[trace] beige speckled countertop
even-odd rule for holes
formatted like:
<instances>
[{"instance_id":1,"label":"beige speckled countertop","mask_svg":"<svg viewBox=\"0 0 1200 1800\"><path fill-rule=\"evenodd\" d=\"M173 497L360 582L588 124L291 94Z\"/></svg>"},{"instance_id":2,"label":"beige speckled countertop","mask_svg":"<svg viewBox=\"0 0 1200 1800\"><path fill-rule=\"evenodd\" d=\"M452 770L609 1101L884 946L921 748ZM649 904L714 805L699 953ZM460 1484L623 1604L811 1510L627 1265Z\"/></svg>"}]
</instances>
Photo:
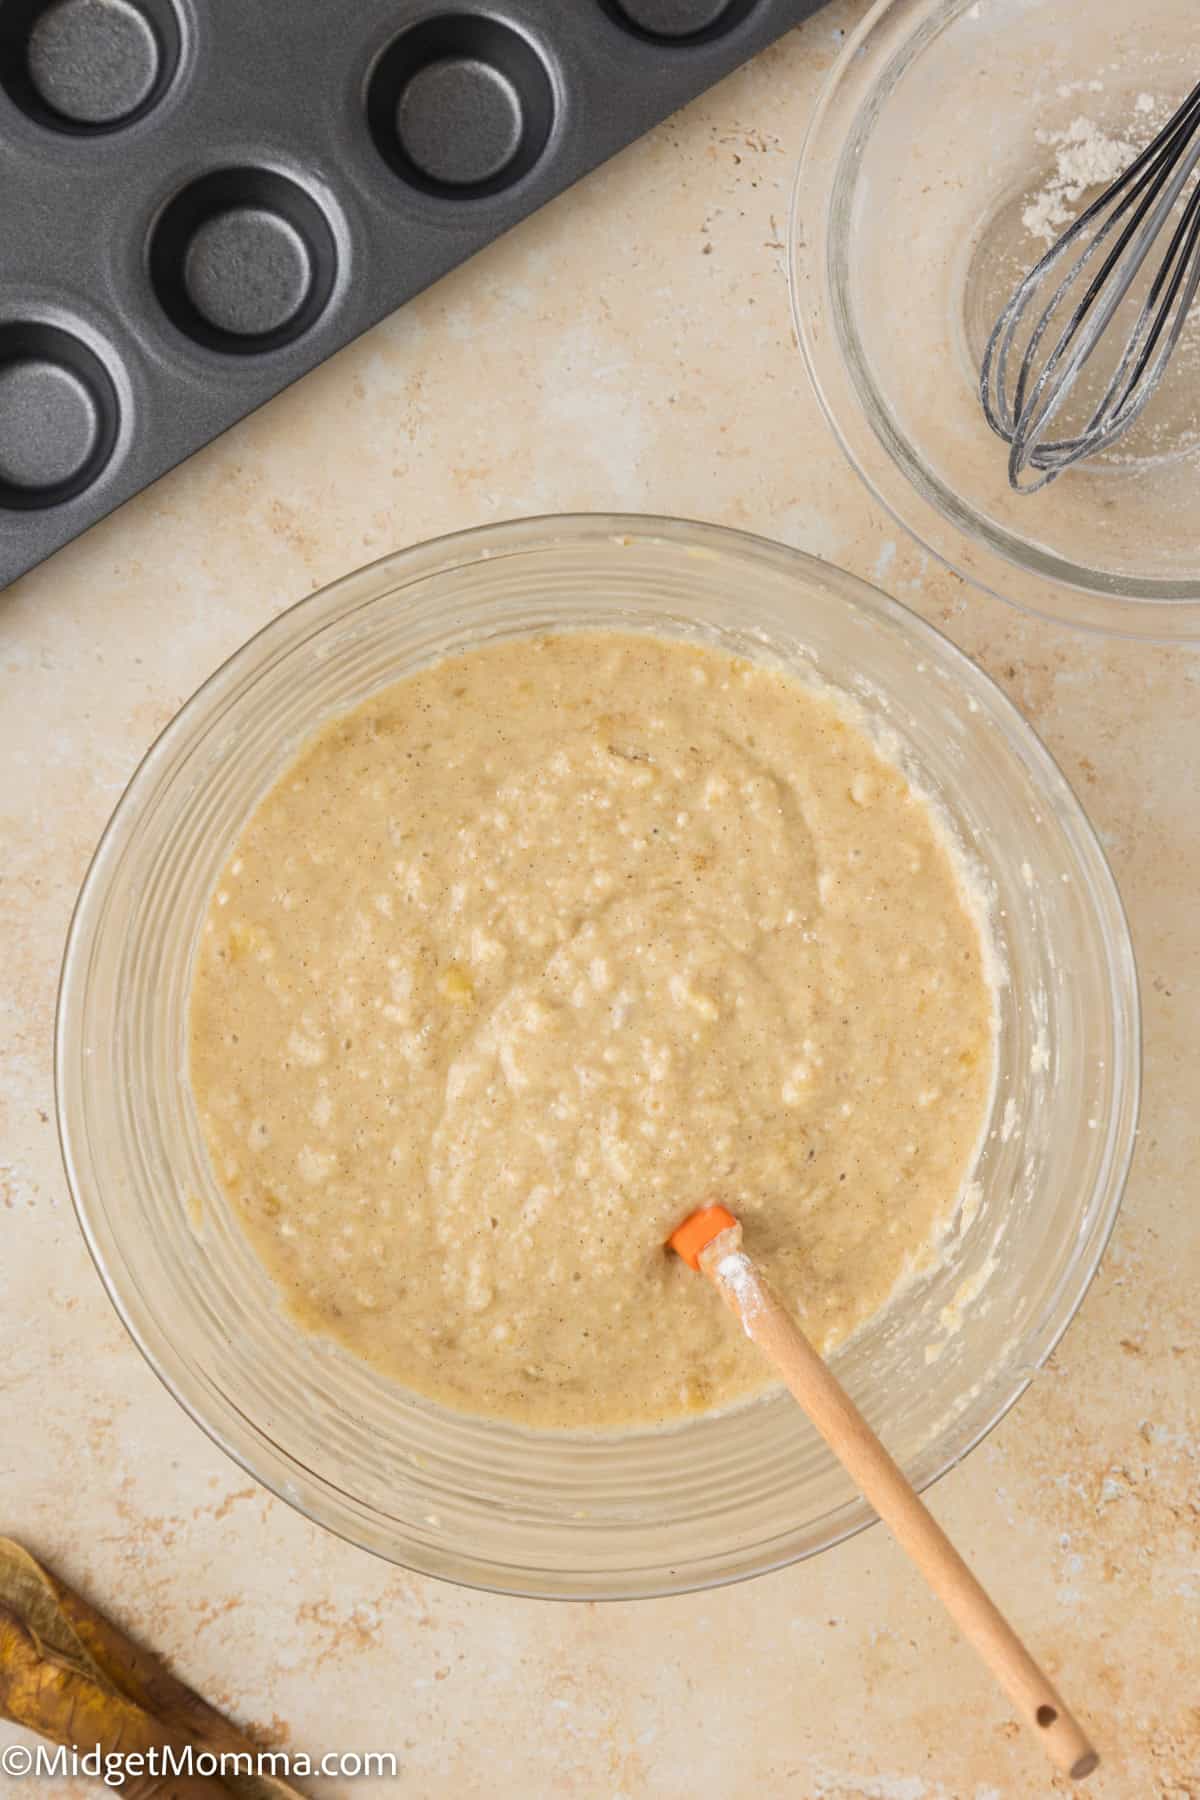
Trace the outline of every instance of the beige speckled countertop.
<instances>
[{"instance_id":1,"label":"beige speckled countertop","mask_svg":"<svg viewBox=\"0 0 1200 1800\"><path fill-rule=\"evenodd\" d=\"M561 509L655 509L747 526L846 565L942 626L998 679L1050 744L1101 832L1131 912L1143 984L1147 1076L1139 1154L1115 1238L1077 1321L1017 1410L932 1496L933 1506L1092 1723L1107 1762L1086 1790L1101 1800L1200 1797L1200 1378L1200 920L1200 658L1072 635L984 599L929 562L871 503L823 425L791 336L783 261L790 179L818 83L858 2L836 5L0 596L2 827L0 1155L0 1523L166 1654L197 1688L297 1749L395 1749L398 1780L313 1784L323 1794L655 1800L991 1800L1063 1790L879 1528L808 1564L730 1590L633 1606L543 1605L460 1591L398 1571L323 1534L254 1485L184 1416L143 1363L106 1300L76 1227L58 1158L51 1088L52 1012L61 941L92 846L139 755L200 679L252 631L309 590L393 547L480 521ZM10 1780L6 1792L57 1800L83 1784Z\"/></svg>"}]
</instances>

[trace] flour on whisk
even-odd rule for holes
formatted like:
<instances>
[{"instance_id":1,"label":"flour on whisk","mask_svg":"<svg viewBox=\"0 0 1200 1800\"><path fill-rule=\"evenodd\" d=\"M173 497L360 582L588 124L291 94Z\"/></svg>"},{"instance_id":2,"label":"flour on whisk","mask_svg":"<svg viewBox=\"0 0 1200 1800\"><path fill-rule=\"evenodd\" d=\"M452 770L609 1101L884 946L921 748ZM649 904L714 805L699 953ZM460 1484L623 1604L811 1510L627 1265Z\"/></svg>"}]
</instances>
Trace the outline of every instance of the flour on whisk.
<instances>
[{"instance_id":1,"label":"flour on whisk","mask_svg":"<svg viewBox=\"0 0 1200 1800\"><path fill-rule=\"evenodd\" d=\"M1038 132L1038 141L1055 149L1055 169L1043 188L1022 211L1022 222L1029 234L1050 245L1075 216L1078 202L1089 189L1106 187L1120 175L1137 154L1138 146L1123 137L1112 137L1093 121L1080 115L1060 132Z\"/></svg>"}]
</instances>

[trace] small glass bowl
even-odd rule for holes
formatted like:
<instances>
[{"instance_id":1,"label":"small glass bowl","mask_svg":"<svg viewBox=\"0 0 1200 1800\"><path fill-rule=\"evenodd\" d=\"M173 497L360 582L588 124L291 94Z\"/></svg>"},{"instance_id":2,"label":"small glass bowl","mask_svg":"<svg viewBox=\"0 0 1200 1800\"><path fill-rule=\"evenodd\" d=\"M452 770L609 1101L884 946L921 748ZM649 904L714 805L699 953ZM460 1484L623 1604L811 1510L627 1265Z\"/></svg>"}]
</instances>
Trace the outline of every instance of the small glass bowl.
<instances>
[{"instance_id":1,"label":"small glass bowl","mask_svg":"<svg viewBox=\"0 0 1200 1800\"><path fill-rule=\"evenodd\" d=\"M607 627L671 635L773 660L853 695L928 791L990 896L1002 985L994 1109L977 1172L979 1207L964 1209L944 1264L845 1347L836 1367L912 1478L922 1486L959 1460L1020 1395L1080 1304L1113 1224L1132 1147L1138 1096L1138 1002L1133 957L1118 894L1096 838L1050 756L1002 693L943 637L900 605L824 563L750 536L696 523L599 515L508 522L410 549L353 574L284 613L233 656L178 713L136 772L98 848L69 931L58 1014L56 1077L63 1152L82 1229L110 1295L148 1361L194 1418L256 1478L323 1526L410 1568L499 1591L560 1597L628 1597L693 1588L751 1575L823 1549L873 1517L793 1402L779 1395L670 1428L607 1435L532 1431L451 1412L411 1394L287 1318L209 1168L186 1075L186 1011L196 942L211 891L247 814L317 724L436 657L517 634ZM944 1329L944 1309L959 1307L960 1329Z\"/></svg>"},{"instance_id":2,"label":"small glass bowl","mask_svg":"<svg viewBox=\"0 0 1200 1800\"><path fill-rule=\"evenodd\" d=\"M978 393L982 349L1002 305L1063 225L1101 190L1063 180L1088 168L1089 144L1122 161L1119 143L1145 143L1197 79L1195 17L1175 0L1094 0L880 0L845 44L809 128L793 195L789 263L796 330L821 404L858 473L903 526L966 579L1025 609L1072 624L1159 641L1200 640L1200 308L1196 308L1163 385L1133 430L1101 457L1077 466L1037 494L1017 495L1007 481L1007 448L984 421Z\"/></svg>"}]
</instances>

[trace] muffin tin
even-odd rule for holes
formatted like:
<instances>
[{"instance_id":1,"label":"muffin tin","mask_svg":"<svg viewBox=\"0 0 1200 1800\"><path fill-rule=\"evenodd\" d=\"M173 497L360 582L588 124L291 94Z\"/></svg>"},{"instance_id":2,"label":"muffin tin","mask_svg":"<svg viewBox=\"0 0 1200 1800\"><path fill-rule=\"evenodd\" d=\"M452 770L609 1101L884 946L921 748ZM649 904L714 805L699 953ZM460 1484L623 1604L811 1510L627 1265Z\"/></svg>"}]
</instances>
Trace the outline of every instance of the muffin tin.
<instances>
[{"instance_id":1,"label":"muffin tin","mask_svg":"<svg viewBox=\"0 0 1200 1800\"><path fill-rule=\"evenodd\" d=\"M820 0L504 0L473 7L359 0L350 8L318 0L4 0L0 8L0 152L5 164L5 230L0 256L0 585L13 579L809 14Z\"/></svg>"}]
</instances>

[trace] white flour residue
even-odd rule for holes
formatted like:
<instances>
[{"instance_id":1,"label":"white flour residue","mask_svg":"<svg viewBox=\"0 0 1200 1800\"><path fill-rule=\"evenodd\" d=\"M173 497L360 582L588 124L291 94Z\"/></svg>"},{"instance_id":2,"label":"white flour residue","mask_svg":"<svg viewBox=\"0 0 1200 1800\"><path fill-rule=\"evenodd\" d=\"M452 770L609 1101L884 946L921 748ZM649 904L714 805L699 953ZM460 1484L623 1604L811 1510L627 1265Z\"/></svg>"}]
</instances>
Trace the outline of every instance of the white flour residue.
<instances>
[{"instance_id":1,"label":"white flour residue","mask_svg":"<svg viewBox=\"0 0 1200 1800\"><path fill-rule=\"evenodd\" d=\"M1089 189L1105 187L1117 179L1137 154L1137 146L1123 136L1111 136L1088 117L1078 116L1062 131L1037 133L1039 142L1055 149L1055 169L1043 188L1022 211L1022 222L1029 234L1050 246L1075 216L1079 201Z\"/></svg>"},{"instance_id":2,"label":"white flour residue","mask_svg":"<svg viewBox=\"0 0 1200 1800\"><path fill-rule=\"evenodd\" d=\"M715 1273L722 1284L736 1299L739 1314L746 1336L751 1336L750 1323L763 1309L762 1293L758 1276L748 1257L740 1249L725 1253L716 1264Z\"/></svg>"},{"instance_id":3,"label":"white flour residue","mask_svg":"<svg viewBox=\"0 0 1200 1800\"><path fill-rule=\"evenodd\" d=\"M972 1179L965 1184L956 1216L956 1235L961 1239L966 1235L979 1213L983 1198L982 1182Z\"/></svg>"},{"instance_id":4,"label":"white flour residue","mask_svg":"<svg viewBox=\"0 0 1200 1800\"><path fill-rule=\"evenodd\" d=\"M949 1304L940 1309L938 1324L944 1336L925 1345L924 1360L926 1367L939 1361L950 1340L962 1330L966 1310L973 1306L997 1269L998 1238L981 1265L974 1273L959 1284Z\"/></svg>"},{"instance_id":5,"label":"white flour residue","mask_svg":"<svg viewBox=\"0 0 1200 1800\"><path fill-rule=\"evenodd\" d=\"M1016 1126L1018 1115L1018 1107L1015 1098L1009 1097L1006 1103L1000 1130L1000 1143L1007 1143L1010 1139Z\"/></svg>"}]
</instances>

